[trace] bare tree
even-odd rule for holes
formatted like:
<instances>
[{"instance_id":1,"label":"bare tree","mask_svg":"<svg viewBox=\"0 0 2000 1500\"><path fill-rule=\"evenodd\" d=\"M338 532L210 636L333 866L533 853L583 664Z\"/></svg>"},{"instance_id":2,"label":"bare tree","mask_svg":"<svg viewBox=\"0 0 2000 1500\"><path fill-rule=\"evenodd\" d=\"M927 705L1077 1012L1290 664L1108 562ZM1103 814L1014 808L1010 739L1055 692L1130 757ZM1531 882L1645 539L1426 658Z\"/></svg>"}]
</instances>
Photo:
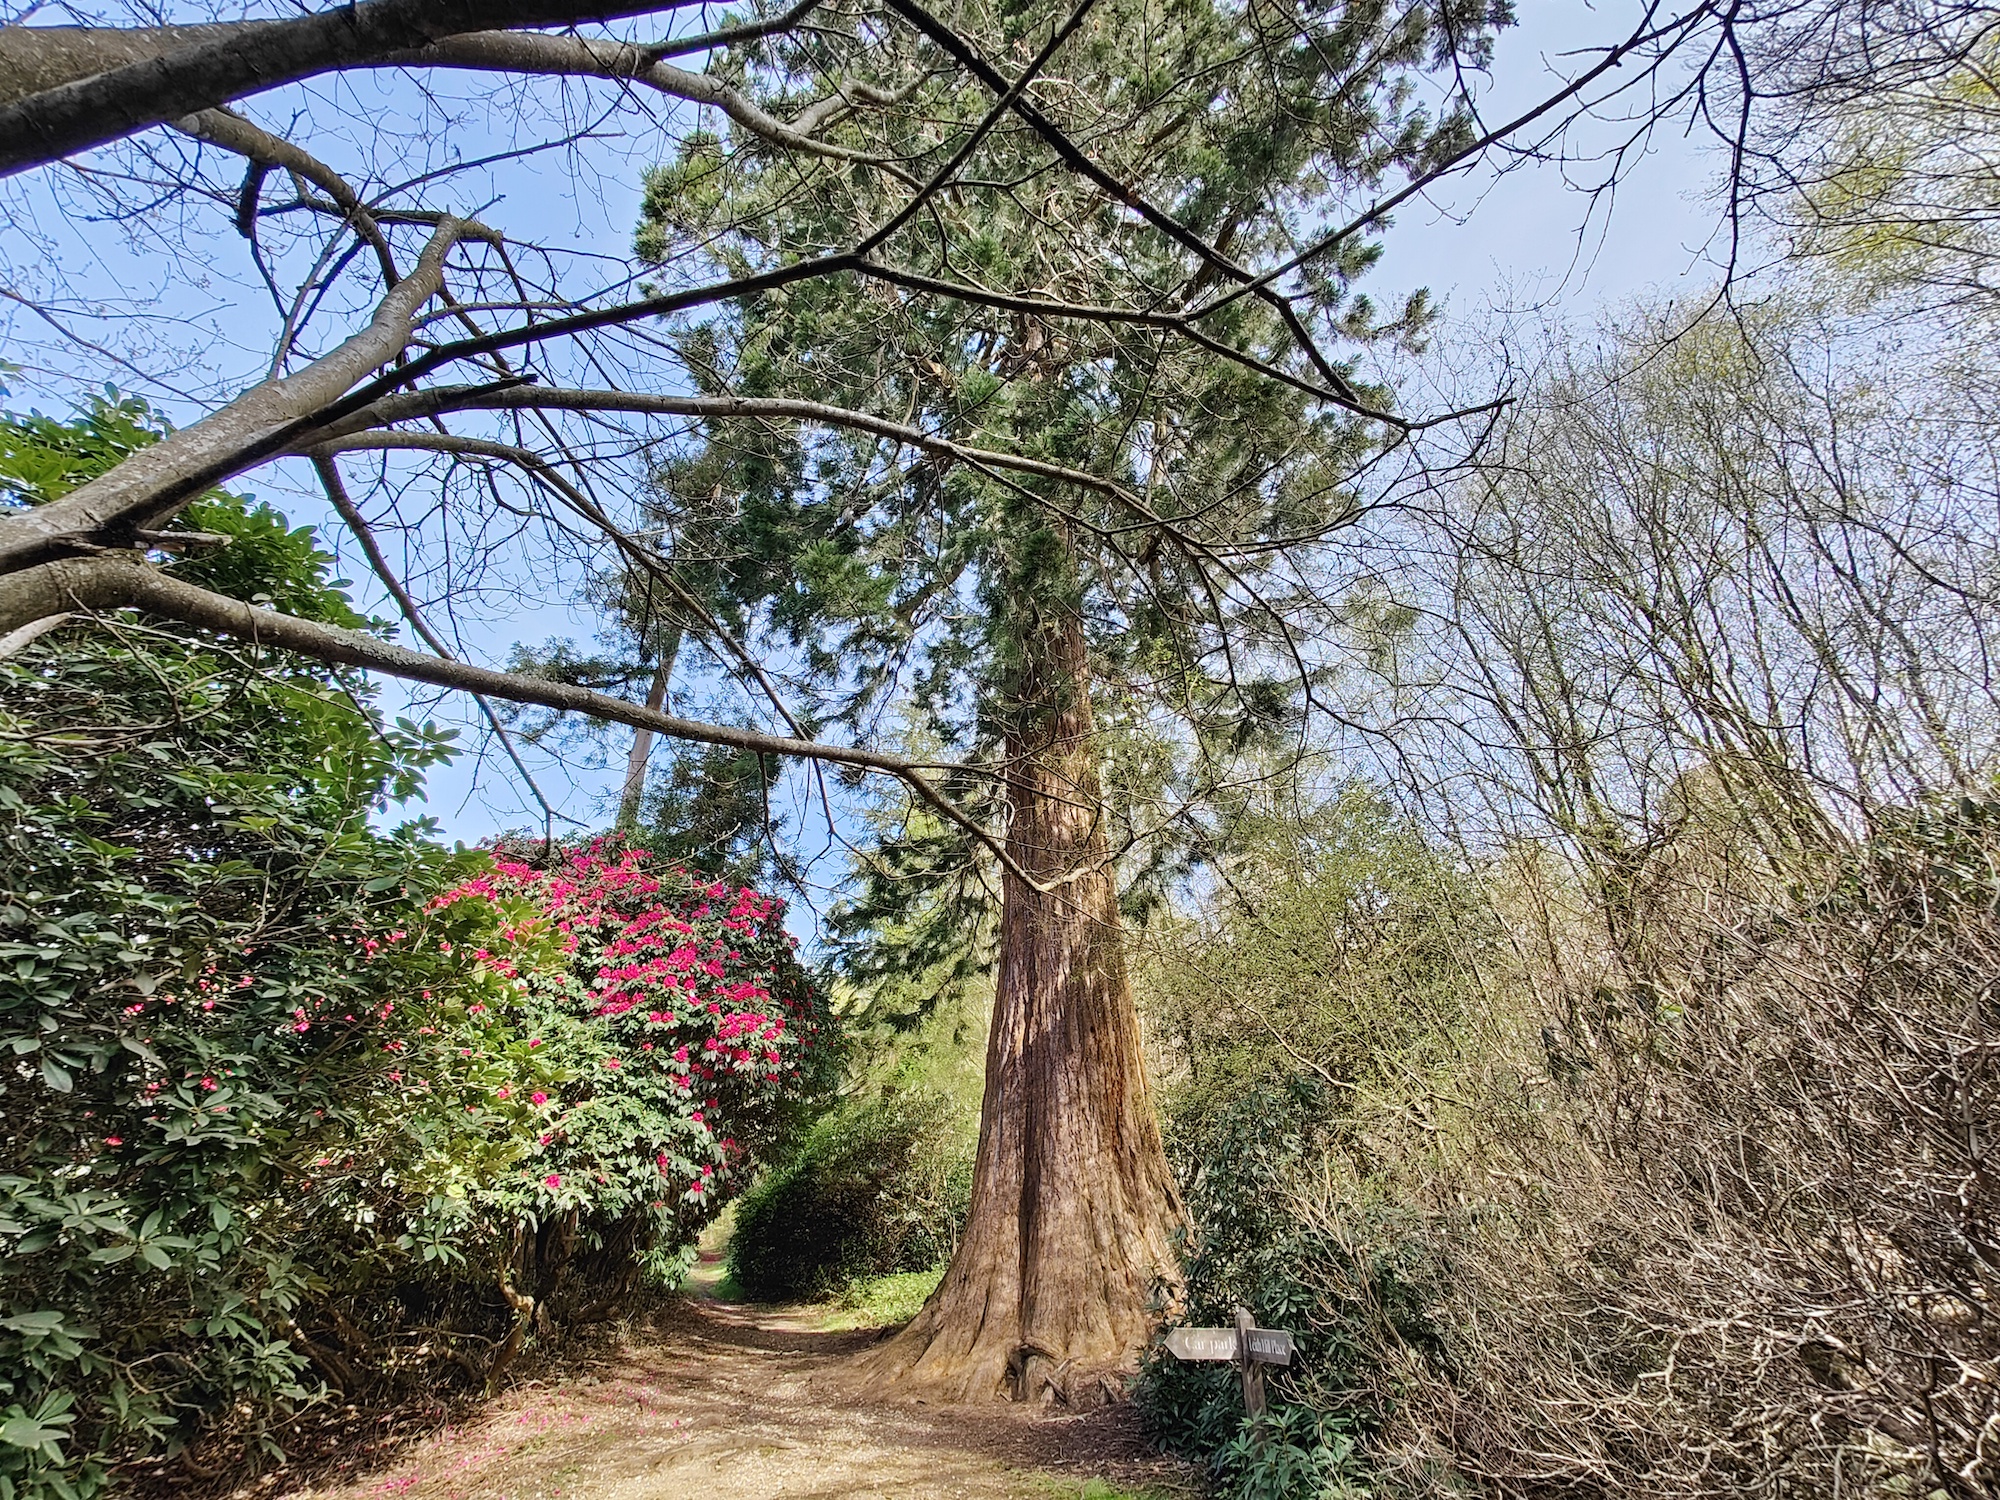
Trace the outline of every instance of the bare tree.
<instances>
[{"instance_id":1,"label":"bare tree","mask_svg":"<svg viewBox=\"0 0 2000 1500\"><path fill-rule=\"evenodd\" d=\"M1443 1063L1395 1051L1394 1020L1420 1023L1420 1006L1375 1024L1405 1076L1387 1087L1342 1090L1335 1145L1316 1156L1286 1208L1339 1248L1302 1275L1328 1322L1379 1320L1306 1400L1385 1413L1376 1461L1416 1494L1476 1483L1498 1494L1990 1494L1994 1488L1993 1175L1982 1121L1992 1115L1993 786L2000 771L2000 700L1993 671L2000 536L1992 378L1962 321L1883 320L1798 293L1749 308L1646 312L1551 336L1473 473L1349 535L1349 562L1383 634L1375 729L1415 810L1456 834L1461 868L1482 878L1494 925L1463 924L1449 985L1467 1007ZM1362 1270L1389 1246L1411 1257L1446 1354L1419 1353ZM1245 966L1283 966L1283 940L1233 888ZM1314 985L1293 977L1270 1009L1309 1008ZM1274 906L1317 907L1273 880Z\"/></svg>"},{"instance_id":2,"label":"bare tree","mask_svg":"<svg viewBox=\"0 0 2000 1500\"><path fill-rule=\"evenodd\" d=\"M1936 329L1909 322L1889 331L1797 296L1688 323L1669 310L1606 329L1594 349L1575 336L1553 335L1538 376L1503 421L1477 472L1378 535L1371 580L1408 610L1384 698L1404 715L1393 727L1401 775L1431 809L1448 808L1473 847L1549 838L1573 851L1612 907L1688 820L1722 815L1778 869L1802 852L1841 846L1928 795L1980 795L2000 766L2000 704L1992 666L2000 536L1994 525L1995 431L1988 375Z\"/></svg>"},{"instance_id":3,"label":"bare tree","mask_svg":"<svg viewBox=\"0 0 2000 1500\"><path fill-rule=\"evenodd\" d=\"M1993 145L2000 122L2000 24L1990 8L1948 0L1846 0L1796 11L1746 37L1736 78L1720 92L1742 121L1735 197L1773 229L1793 266L1816 263L1850 286L1877 294L1893 289L1987 314L1995 290L1996 204L2000 204Z\"/></svg>"}]
</instances>

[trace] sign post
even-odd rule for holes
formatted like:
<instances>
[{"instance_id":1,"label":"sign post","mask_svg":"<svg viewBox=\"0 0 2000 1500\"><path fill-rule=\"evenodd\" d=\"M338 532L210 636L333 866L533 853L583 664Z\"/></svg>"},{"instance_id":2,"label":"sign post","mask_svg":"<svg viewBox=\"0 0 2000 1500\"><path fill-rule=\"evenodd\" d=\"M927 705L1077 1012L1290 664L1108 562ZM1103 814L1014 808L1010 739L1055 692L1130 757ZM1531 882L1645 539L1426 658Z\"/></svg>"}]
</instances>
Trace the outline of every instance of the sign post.
<instances>
[{"instance_id":1,"label":"sign post","mask_svg":"<svg viewBox=\"0 0 2000 1500\"><path fill-rule=\"evenodd\" d=\"M1183 1361L1231 1361L1238 1365L1246 1413L1254 1419L1267 1410L1264 1365L1289 1366L1295 1348L1292 1336L1286 1331L1257 1328L1251 1313L1246 1308L1236 1307L1233 1328L1176 1328L1169 1331L1165 1340L1168 1351Z\"/></svg>"},{"instance_id":2,"label":"sign post","mask_svg":"<svg viewBox=\"0 0 2000 1500\"><path fill-rule=\"evenodd\" d=\"M1253 1356L1250 1337L1254 1327L1254 1320L1248 1309L1238 1306L1234 1311L1238 1346L1237 1359L1242 1386L1245 1411L1253 1419L1262 1416L1267 1408L1263 1363Z\"/></svg>"}]
</instances>

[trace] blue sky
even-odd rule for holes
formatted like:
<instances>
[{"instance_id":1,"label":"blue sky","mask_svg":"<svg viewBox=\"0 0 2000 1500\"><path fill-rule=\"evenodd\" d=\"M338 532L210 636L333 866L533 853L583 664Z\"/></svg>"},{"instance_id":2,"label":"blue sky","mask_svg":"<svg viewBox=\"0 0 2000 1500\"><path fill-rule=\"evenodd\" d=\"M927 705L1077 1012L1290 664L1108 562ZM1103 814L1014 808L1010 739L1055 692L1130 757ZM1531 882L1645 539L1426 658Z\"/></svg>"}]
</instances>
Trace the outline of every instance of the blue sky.
<instances>
[{"instance_id":1,"label":"blue sky","mask_svg":"<svg viewBox=\"0 0 2000 1500\"><path fill-rule=\"evenodd\" d=\"M1388 235L1379 277L1385 289L1428 286L1456 316L1549 303L1570 319L1642 294L1677 295L1709 284L1716 270L1709 256L1718 215L1705 196L1720 163L1709 143L1669 128L1655 133L1624 171L1615 192L1593 205L1586 194L1602 180L1602 168L1590 161L1627 133L1614 122L1585 123L1566 144L1571 164L1527 164L1498 177L1476 176L1453 183L1428 202L1406 207ZM1582 4L1579 0L1521 0L1518 25L1501 35L1483 112L1489 123L1510 119L1546 96L1557 72L1573 72L1577 48L1601 44L1629 23L1632 6Z\"/></svg>"}]
</instances>

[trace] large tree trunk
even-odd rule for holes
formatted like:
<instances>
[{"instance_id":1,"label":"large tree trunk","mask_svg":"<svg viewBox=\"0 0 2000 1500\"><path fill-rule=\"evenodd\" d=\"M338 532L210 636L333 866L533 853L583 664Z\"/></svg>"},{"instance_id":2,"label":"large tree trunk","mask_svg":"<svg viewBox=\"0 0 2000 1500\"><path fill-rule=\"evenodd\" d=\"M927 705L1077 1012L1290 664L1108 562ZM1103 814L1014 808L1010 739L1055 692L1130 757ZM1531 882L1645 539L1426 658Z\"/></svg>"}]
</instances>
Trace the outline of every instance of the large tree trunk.
<instances>
[{"instance_id":1,"label":"large tree trunk","mask_svg":"<svg viewBox=\"0 0 2000 1500\"><path fill-rule=\"evenodd\" d=\"M902 1334L864 1360L865 1374L939 1399L1095 1403L1116 1391L1151 1329L1156 1290L1177 1273L1170 1232L1182 1215L1149 1099L1103 826L1081 622L1065 611L1028 624L1019 700L1036 707L1008 738L1011 857L1050 891L1003 873L1002 943L971 1210L959 1248L938 1291Z\"/></svg>"}]
</instances>

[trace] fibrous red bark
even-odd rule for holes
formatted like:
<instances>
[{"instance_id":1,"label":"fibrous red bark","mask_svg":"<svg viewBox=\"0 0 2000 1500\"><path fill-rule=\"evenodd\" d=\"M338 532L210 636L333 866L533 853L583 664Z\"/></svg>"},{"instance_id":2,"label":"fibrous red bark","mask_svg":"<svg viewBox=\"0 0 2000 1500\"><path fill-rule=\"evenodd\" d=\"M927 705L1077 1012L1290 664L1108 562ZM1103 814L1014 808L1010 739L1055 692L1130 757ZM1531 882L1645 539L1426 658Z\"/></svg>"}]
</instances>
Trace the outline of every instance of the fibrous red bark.
<instances>
[{"instance_id":1,"label":"fibrous red bark","mask_svg":"<svg viewBox=\"0 0 2000 1500\"><path fill-rule=\"evenodd\" d=\"M901 1335L863 1360L865 1376L945 1401L1017 1400L1089 1406L1116 1392L1157 1319L1157 1295L1176 1275L1171 1231L1182 1215L1149 1096L1102 819L1083 633L1073 613L1029 625L1020 698L1041 707L1008 741L1011 857L1035 882L1004 872L1001 950L972 1203L959 1248L937 1292Z\"/></svg>"}]
</instances>

